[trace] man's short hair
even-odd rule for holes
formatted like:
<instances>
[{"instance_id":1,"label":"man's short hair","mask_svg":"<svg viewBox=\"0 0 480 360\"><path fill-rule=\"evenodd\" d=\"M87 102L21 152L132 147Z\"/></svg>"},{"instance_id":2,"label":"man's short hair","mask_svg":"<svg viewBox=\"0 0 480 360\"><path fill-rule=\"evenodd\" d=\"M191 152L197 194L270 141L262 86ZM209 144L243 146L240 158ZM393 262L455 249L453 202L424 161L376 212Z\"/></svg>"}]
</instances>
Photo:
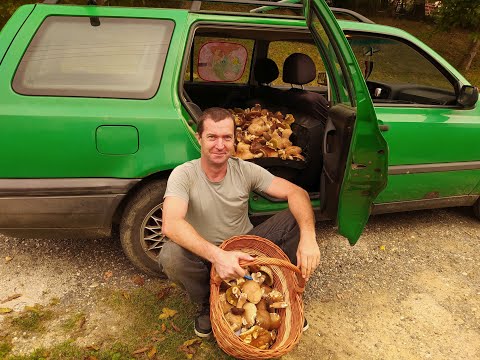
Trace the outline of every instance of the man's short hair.
<instances>
[{"instance_id":1,"label":"man's short hair","mask_svg":"<svg viewBox=\"0 0 480 360\"><path fill-rule=\"evenodd\" d=\"M232 120L232 121L235 128L234 118L232 114L227 110L223 108L217 107L213 107L207 109L203 111L202 115L199 117L197 125L197 133L201 136L203 132L204 128L204 121L211 118L214 122L218 122L228 118Z\"/></svg>"}]
</instances>

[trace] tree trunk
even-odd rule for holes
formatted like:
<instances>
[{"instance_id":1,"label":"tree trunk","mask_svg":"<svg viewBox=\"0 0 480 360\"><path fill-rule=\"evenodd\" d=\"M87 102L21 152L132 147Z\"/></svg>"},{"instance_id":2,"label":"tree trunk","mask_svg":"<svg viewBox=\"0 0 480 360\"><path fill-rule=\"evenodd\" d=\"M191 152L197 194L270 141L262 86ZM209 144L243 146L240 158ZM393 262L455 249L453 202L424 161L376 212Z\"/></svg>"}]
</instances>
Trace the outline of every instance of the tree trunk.
<instances>
[{"instance_id":1,"label":"tree trunk","mask_svg":"<svg viewBox=\"0 0 480 360\"><path fill-rule=\"evenodd\" d=\"M470 68L476 56L480 49L480 35L476 34L478 35L475 35L471 42L469 50L462 60L460 67L466 71L468 71Z\"/></svg>"}]
</instances>

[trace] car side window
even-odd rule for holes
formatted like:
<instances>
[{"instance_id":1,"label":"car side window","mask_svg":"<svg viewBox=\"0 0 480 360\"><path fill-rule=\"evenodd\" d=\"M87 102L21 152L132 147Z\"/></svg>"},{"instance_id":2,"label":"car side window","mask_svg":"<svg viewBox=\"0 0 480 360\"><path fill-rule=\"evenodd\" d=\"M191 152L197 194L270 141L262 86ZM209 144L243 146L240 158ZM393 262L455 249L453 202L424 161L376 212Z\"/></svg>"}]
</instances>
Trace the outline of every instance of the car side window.
<instances>
[{"instance_id":1,"label":"car side window","mask_svg":"<svg viewBox=\"0 0 480 360\"><path fill-rule=\"evenodd\" d=\"M200 36L196 36L193 45L194 52L193 63L190 57L187 64L192 65L193 71L191 75L191 67L188 65L185 75L185 81L190 81L194 83L205 82L224 82L240 84L247 84L250 76L250 65L255 41L247 39L224 38Z\"/></svg>"},{"instance_id":2,"label":"car side window","mask_svg":"<svg viewBox=\"0 0 480 360\"><path fill-rule=\"evenodd\" d=\"M144 99L152 98L158 89L175 23L170 20L164 20L129 18L98 18L63 16L51 16L46 18L35 35L23 57L14 77L12 86L17 93L28 95L41 95ZM97 23L91 22L95 19Z\"/></svg>"},{"instance_id":3,"label":"car side window","mask_svg":"<svg viewBox=\"0 0 480 360\"><path fill-rule=\"evenodd\" d=\"M455 87L451 82L424 54L411 45L399 40L389 37L351 33L347 33L347 37L365 78L374 102L395 103L412 103L432 105L446 105L455 103Z\"/></svg>"}]
</instances>

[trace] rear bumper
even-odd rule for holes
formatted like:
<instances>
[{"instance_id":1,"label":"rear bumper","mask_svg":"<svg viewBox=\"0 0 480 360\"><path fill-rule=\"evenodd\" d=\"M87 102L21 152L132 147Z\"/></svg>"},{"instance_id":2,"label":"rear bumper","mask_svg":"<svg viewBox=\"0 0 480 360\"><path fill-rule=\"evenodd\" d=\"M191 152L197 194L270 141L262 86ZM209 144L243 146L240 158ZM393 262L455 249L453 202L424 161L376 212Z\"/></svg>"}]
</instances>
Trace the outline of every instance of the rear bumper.
<instances>
[{"instance_id":1,"label":"rear bumper","mask_svg":"<svg viewBox=\"0 0 480 360\"><path fill-rule=\"evenodd\" d=\"M80 230L111 229L113 215L124 197L140 179L121 179L98 178L94 179L0 179L0 232L11 233L20 230Z\"/></svg>"}]
</instances>

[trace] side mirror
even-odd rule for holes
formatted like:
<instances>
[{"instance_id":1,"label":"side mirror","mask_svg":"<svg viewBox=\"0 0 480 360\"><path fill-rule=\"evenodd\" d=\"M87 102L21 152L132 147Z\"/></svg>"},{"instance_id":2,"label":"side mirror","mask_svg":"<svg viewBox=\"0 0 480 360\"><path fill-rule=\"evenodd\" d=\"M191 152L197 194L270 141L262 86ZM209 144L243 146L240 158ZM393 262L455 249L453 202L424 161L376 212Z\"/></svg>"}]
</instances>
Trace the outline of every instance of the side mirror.
<instances>
[{"instance_id":1,"label":"side mirror","mask_svg":"<svg viewBox=\"0 0 480 360\"><path fill-rule=\"evenodd\" d=\"M479 96L478 88L468 85L464 85L461 89L459 95L457 99L458 104L466 108L470 108L474 107L478 100Z\"/></svg>"}]
</instances>

